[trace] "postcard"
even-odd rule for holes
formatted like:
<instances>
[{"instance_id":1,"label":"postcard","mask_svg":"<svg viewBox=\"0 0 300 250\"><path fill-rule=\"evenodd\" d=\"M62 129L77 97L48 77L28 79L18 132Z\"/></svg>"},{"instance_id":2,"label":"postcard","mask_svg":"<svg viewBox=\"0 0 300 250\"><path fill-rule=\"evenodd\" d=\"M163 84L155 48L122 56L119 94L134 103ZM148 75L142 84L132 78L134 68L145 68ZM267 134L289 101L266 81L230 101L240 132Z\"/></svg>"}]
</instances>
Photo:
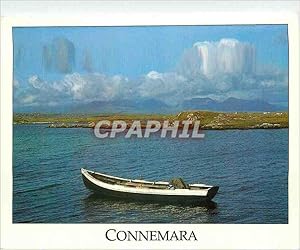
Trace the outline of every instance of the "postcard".
<instances>
[{"instance_id":1,"label":"postcard","mask_svg":"<svg viewBox=\"0 0 300 250\"><path fill-rule=\"evenodd\" d=\"M1 208L3 249L37 248L58 249L239 249L294 249L298 243L299 220L299 158L298 153L299 119L299 77L297 47L299 43L296 22L293 16L278 17L262 15L257 20L238 18L233 22L222 23L192 16L181 23L175 20L166 22L161 17L153 21L150 15L141 22L128 18L121 22L108 18L103 21L12 19L2 19L5 33L1 43L1 58L4 62L1 80Z\"/></svg>"}]
</instances>

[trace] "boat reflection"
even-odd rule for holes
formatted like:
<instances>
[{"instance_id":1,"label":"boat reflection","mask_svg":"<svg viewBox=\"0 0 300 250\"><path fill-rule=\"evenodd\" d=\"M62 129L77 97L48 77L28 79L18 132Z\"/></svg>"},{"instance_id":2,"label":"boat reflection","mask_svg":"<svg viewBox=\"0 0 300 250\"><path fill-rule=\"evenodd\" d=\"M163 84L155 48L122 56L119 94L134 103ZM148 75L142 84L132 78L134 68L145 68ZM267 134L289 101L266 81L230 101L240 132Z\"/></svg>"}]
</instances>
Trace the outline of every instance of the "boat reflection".
<instances>
[{"instance_id":1,"label":"boat reflection","mask_svg":"<svg viewBox=\"0 0 300 250\"><path fill-rule=\"evenodd\" d=\"M170 223L176 221L176 223L211 223L212 216L218 213L217 207L217 203L212 201L198 204L173 204L151 203L119 200L112 198L102 197L94 193L83 199L86 221L94 223Z\"/></svg>"}]
</instances>

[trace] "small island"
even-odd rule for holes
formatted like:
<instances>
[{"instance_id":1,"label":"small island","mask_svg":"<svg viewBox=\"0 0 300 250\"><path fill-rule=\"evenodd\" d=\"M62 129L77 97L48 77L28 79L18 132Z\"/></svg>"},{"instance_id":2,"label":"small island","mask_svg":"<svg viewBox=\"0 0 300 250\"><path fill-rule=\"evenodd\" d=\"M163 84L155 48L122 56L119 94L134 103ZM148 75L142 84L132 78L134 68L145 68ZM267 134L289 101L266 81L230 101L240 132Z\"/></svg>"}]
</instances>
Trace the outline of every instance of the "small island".
<instances>
[{"instance_id":1,"label":"small island","mask_svg":"<svg viewBox=\"0 0 300 250\"><path fill-rule=\"evenodd\" d=\"M288 128L288 112L223 112L201 111L185 111L175 114L58 114L36 113L14 113L13 120L14 124L47 124L49 128L93 128L98 121L103 120L107 120L111 121L118 120L124 120L129 126L133 121L137 120L141 121L142 127L145 127L148 120L156 120L162 122L166 120L173 121L185 121L183 120L195 121L200 120L200 125L201 129L206 130L244 129L273 129Z\"/></svg>"}]
</instances>

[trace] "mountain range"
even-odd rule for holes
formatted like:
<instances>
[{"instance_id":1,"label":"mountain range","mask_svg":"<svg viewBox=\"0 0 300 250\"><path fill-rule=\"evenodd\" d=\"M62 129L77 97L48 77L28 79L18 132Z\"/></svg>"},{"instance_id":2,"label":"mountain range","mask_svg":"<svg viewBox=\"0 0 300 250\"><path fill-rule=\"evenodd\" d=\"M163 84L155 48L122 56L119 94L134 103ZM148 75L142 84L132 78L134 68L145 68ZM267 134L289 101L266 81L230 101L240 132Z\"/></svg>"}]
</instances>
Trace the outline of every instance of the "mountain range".
<instances>
[{"instance_id":1,"label":"mountain range","mask_svg":"<svg viewBox=\"0 0 300 250\"><path fill-rule=\"evenodd\" d=\"M182 104L182 110L207 110L218 111L233 112L237 111L241 112L268 111L283 111L287 110L287 107L276 105L271 104L265 101L259 99L251 100L247 100L231 97L223 101L217 101L210 98L193 98L189 100L185 100Z\"/></svg>"},{"instance_id":2,"label":"mountain range","mask_svg":"<svg viewBox=\"0 0 300 250\"><path fill-rule=\"evenodd\" d=\"M209 98L193 98L188 100L184 100L180 105L174 106L170 106L162 101L155 99L120 100L108 101L95 101L84 103L71 104L62 106L55 106L51 107L47 106L35 106L27 107L25 106L14 110L14 112L38 112L61 113L170 113L191 110L205 110L231 112L245 112L280 111L286 111L287 107L271 104L265 101L257 99L255 100L246 100L231 97L223 101L219 101Z\"/></svg>"}]
</instances>

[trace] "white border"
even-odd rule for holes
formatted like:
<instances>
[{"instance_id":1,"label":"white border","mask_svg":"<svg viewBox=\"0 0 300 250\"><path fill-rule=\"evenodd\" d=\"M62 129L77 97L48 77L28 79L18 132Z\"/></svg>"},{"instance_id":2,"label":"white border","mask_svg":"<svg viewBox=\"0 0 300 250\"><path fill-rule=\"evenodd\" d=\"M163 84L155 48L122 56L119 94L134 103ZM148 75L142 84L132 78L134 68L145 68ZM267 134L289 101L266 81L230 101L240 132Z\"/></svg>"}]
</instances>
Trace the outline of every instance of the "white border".
<instances>
[{"instance_id":1,"label":"white border","mask_svg":"<svg viewBox=\"0 0 300 250\"><path fill-rule=\"evenodd\" d=\"M8 249L132 249L264 249L299 249L299 243L299 111L299 25L297 15L290 12L231 12L218 13L212 12L199 12L183 13L177 10L172 12L133 12L129 14L122 12L100 12L96 15L87 15L83 13L77 16L42 18L33 17L11 18L3 18L1 24L1 171L1 248ZM170 224L83 224L12 224L12 27L17 26L106 26L147 25L202 25L204 24L288 24L289 38L289 223L285 225L240 225L206 224L202 225ZM105 233L109 228L139 230L194 230L199 242L125 242L110 242L105 239Z\"/></svg>"}]
</instances>

